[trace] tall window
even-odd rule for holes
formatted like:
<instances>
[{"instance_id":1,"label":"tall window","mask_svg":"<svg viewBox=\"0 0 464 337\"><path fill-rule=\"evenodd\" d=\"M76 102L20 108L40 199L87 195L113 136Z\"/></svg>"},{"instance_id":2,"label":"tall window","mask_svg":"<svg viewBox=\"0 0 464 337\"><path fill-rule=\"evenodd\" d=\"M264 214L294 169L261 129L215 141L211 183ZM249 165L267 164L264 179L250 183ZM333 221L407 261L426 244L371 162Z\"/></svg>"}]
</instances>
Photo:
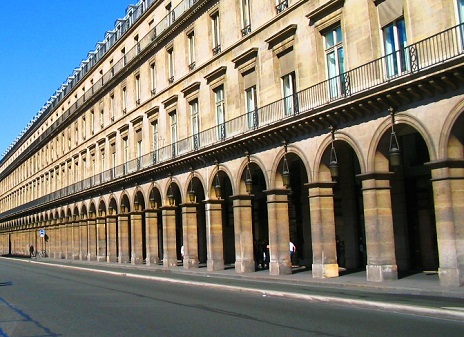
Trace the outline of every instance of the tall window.
<instances>
[{"instance_id":1,"label":"tall window","mask_svg":"<svg viewBox=\"0 0 464 337\"><path fill-rule=\"evenodd\" d=\"M158 122L157 120L152 123L152 133L153 137L152 140L153 148L152 146L153 154L153 162L157 162L158 158L158 152L159 144L158 140L159 140L158 126Z\"/></svg>"},{"instance_id":2,"label":"tall window","mask_svg":"<svg viewBox=\"0 0 464 337\"><path fill-rule=\"evenodd\" d=\"M125 171L124 171L126 174L128 167L129 153L128 138L124 138L123 141L123 159Z\"/></svg>"},{"instance_id":3,"label":"tall window","mask_svg":"<svg viewBox=\"0 0 464 337\"><path fill-rule=\"evenodd\" d=\"M284 100L284 112L285 116L293 115L293 114L297 113L298 109L296 91L296 85L295 74L292 72L282 77L282 89Z\"/></svg>"},{"instance_id":4,"label":"tall window","mask_svg":"<svg viewBox=\"0 0 464 337\"><path fill-rule=\"evenodd\" d=\"M122 90L122 110L123 114L126 114L127 110L127 91L125 86Z\"/></svg>"},{"instance_id":5,"label":"tall window","mask_svg":"<svg viewBox=\"0 0 464 337\"><path fill-rule=\"evenodd\" d=\"M155 63L152 63L150 67L151 81L151 91L152 95L155 95L156 93L156 70Z\"/></svg>"},{"instance_id":6,"label":"tall window","mask_svg":"<svg viewBox=\"0 0 464 337\"><path fill-rule=\"evenodd\" d=\"M384 43L386 58L387 76L390 77L397 75L409 70L409 61L408 52L406 48L407 44L406 33L404 19L401 18L384 27L383 30Z\"/></svg>"},{"instance_id":7,"label":"tall window","mask_svg":"<svg viewBox=\"0 0 464 337\"><path fill-rule=\"evenodd\" d=\"M188 48L189 54L188 52L189 62L189 70L191 70L195 69L195 37L194 30L187 35L188 41Z\"/></svg>"},{"instance_id":8,"label":"tall window","mask_svg":"<svg viewBox=\"0 0 464 337\"><path fill-rule=\"evenodd\" d=\"M173 12L172 9L172 5L173 4L169 3L165 6L167 15L166 13L167 24L170 25L174 22L175 18L174 10Z\"/></svg>"},{"instance_id":9,"label":"tall window","mask_svg":"<svg viewBox=\"0 0 464 337\"><path fill-rule=\"evenodd\" d=\"M198 149L200 145L199 142L199 119L198 106L198 102L199 101L195 100L191 102L190 103L191 123L193 139L193 145L194 149Z\"/></svg>"},{"instance_id":10,"label":"tall window","mask_svg":"<svg viewBox=\"0 0 464 337\"><path fill-rule=\"evenodd\" d=\"M102 108L100 111L100 127L103 128L104 126L104 111Z\"/></svg>"},{"instance_id":11,"label":"tall window","mask_svg":"<svg viewBox=\"0 0 464 337\"><path fill-rule=\"evenodd\" d=\"M461 43L463 47L464 45L464 24L463 26L464 20L464 0L458 0L458 8L459 20L461 35Z\"/></svg>"},{"instance_id":12,"label":"tall window","mask_svg":"<svg viewBox=\"0 0 464 337\"><path fill-rule=\"evenodd\" d=\"M215 12L211 17L212 21L212 42L213 48L212 50L214 55L218 54L221 50L220 37L219 16L219 12Z\"/></svg>"},{"instance_id":13,"label":"tall window","mask_svg":"<svg viewBox=\"0 0 464 337\"><path fill-rule=\"evenodd\" d=\"M105 153L102 150L101 155L101 170L103 173L106 169Z\"/></svg>"},{"instance_id":14,"label":"tall window","mask_svg":"<svg viewBox=\"0 0 464 337\"><path fill-rule=\"evenodd\" d=\"M90 123L91 133L93 136L95 129L95 120L94 111L92 110L90 114L90 120L91 118Z\"/></svg>"},{"instance_id":15,"label":"tall window","mask_svg":"<svg viewBox=\"0 0 464 337\"><path fill-rule=\"evenodd\" d=\"M225 124L225 112L224 91L223 86L221 86L215 89L215 102L216 114L218 129L218 139L224 140L222 139L224 139L226 135Z\"/></svg>"},{"instance_id":16,"label":"tall window","mask_svg":"<svg viewBox=\"0 0 464 337\"><path fill-rule=\"evenodd\" d=\"M250 0L243 0L241 1L242 13L242 27L243 27L241 31L242 32L242 36L244 36L251 32L250 10Z\"/></svg>"},{"instance_id":17,"label":"tall window","mask_svg":"<svg viewBox=\"0 0 464 337\"><path fill-rule=\"evenodd\" d=\"M344 71L344 57L342 41L342 31L340 26L339 26L330 30L324 34L325 46L326 59L328 71L330 98L336 98L342 96L345 92L345 88L343 76Z\"/></svg>"},{"instance_id":18,"label":"tall window","mask_svg":"<svg viewBox=\"0 0 464 337\"><path fill-rule=\"evenodd\" d=\"M115 176L116 160L116 152L114 144L113 143L111 151L111 156L112 174L113 178Z\"/></svg>"},{"instance_id":19,"label":"tall window","mask_svg":"<svg viewBox=\"0 0 464 337\"><path fill-rule=\"evenodd\" d=\"M86 138L86 121L84 115L82 118L82 135L84 141Z\"/></svg>"},{"instance_id":20,"label":"tall window","mask_svg":"<svg viewBox=\"0 0 464 337\"><path fill-rule=\"evenodd\" d=\"M114 95L111 95L110 98L110 109L111 117L111 121L114 121L115 115L115 108Z\"/></svg>"},{"instance_id":21,"label":"tall window","mask_svg":"<svg viewBox=\"0 0 464 337\"><path fill-rule=\"evenodd\" d=\"M177 152L177 114L175 110L170 113L171 137L172 151L172 157L176 156Z\"/></svg>"},{"instance_id":22,"label":"tall window","mask_svg":"<svg viewBox=\"0 0 464 337\"><path fill-rule=\"evenodd\" d=\"M251 129L258 127L258 123L256 111L257 104L256 91L256 87L252 86L245 91L246 109L247 115L248 127Z\"/></svg>"},{"instance_id":23,"label":"tall window","mask_svg":"<svg viewBox=\"0 0 464 337\"><path fill-rule=\"evenodd\" d=\"M137 75L135 78L135 84L136 104L139 105L140 105L140 96L141 92L140 81L140 75Z\"/></svg>"},{"instance_id":24,"label":"tall window","mask_svg":"<svg viewBox=\"0 0 464 337\"><path fill-rule=\"evenodd\" d=\"M137 142L137 151L138 167L140 168L142 157L142 139L139 139ZM142 132L140 131L139 131L140 133Z\"/></svg>"},{"instance_id":25,"label":"tall window","mask_svg":"<svg viewBox=\"0 0 464 337\"><path fill-rule=\"evenodd\" d=\"M172 84L174 81L174 59L173 48L172 48L167 51L168 53L168 80L169 84Z\"/></svg>"}]
</instances>

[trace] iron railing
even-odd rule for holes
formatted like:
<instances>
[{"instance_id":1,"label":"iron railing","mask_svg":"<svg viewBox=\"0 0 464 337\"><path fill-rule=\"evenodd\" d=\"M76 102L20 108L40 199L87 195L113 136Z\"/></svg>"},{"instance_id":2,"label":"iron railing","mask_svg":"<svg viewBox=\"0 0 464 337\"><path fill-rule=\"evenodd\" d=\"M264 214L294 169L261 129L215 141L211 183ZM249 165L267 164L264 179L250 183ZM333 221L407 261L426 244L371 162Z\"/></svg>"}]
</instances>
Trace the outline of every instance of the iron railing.
<instances>
[{"instance_id":1,"label":"iron railing","mask_svg":"<svg viewBox=\"0 0 464 337\"><path fill-rule=\"evenodd\" d=\"M225 142L230 139L253 133L262 128L298 115L307 116L319 108L334 102L372 89L425 70L457 58L463 55L464 35L462 34L464 25L458 25L393 53L358 67L338 76L322 82L289 96L256 109L253 113L247 112L237 117L172 144L167 145L154 151L98 174L24 204L2 213L0 219L86 190L161 164L170 160L177 159L196 151ZM391 62L397 61L401 54L408 56L401 58L409 63L403 67L393 67Z\"/></svg>"}]
</instances>

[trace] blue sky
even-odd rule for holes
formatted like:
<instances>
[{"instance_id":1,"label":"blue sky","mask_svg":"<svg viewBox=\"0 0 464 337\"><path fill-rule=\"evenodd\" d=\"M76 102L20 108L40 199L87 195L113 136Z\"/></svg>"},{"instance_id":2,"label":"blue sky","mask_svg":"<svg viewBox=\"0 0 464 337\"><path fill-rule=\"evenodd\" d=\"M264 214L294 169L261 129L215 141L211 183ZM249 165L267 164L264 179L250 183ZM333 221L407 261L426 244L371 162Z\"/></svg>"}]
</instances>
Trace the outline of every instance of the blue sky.
<instances>
[{"instance_id":1,"label":"blue sky","mask_svg":"<svg viewBox=\"0 0 464 337\"><path fill-rule=\"evenodd\" d=\"M124 17L127 6L135 3L139 0L44 0L40 1L25 0L23 1L9 1L5 7L0 32L0 101L0 158L5 150L19 134L55 91L87 56L88 52L95 49L96 43L103 40L106 31L113 29L116 19Z\"/></svg>"}]
</instances>

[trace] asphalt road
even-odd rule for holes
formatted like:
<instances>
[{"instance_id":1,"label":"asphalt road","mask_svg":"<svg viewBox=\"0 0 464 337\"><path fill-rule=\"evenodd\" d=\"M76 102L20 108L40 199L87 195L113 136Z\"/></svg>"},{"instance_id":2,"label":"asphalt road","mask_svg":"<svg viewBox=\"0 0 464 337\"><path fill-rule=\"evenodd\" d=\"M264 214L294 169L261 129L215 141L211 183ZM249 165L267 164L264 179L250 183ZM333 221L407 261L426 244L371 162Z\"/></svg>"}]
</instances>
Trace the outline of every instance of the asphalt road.
<instances>
[{"instance_id":1,"label":"asphalt road","mask_svg":"<svg viewBox=\"0 0 464 337\"><path fill-rule=\"evenodd\" d=\"M200 337L215 336L368 336L464 336L464 322L433 318L411 314L403 314L380 310L358 308L347 304L322 303L281 296L264 295L259 293L234 291L208 286L201 287L179 283L159 282L150 279L136 278L78 270L12 260L0 259L0 337L35 336L87 336L91 337L118 336L196 336Z\"/></svg>"}]
</instances>

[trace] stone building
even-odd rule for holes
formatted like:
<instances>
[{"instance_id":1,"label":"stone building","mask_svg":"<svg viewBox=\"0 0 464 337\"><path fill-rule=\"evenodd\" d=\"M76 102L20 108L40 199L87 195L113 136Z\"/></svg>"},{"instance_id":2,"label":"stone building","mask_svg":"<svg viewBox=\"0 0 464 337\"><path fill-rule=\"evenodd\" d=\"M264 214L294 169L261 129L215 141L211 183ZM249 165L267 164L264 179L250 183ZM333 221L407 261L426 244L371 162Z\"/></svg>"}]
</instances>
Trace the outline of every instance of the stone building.
<instances>
[{"instance_id":1,"label":"stone building","mask_svg":"<svg viewBox=\"0 0 464 337\"><path fill-rule=\"evenodd\" d=\"M237 273L252 272L268 263L269 273L276 275L292 273L292 266L306 266L310 278L338 277L343 270L367 270L368 281L395 280L405 272L438 270L440 285L457 286L464 285L464 132L464 55L464 0L143 0L127 8L126 16L120 20L57 91L5 153L0 163L0 253L27 254L31 244L56 259L77 259L139 264L206 268L212 272L233 266ZM255 253L259 247L268 247L268 262ZM298 248L290 260L289 240Z\"/></svg>"}]
</instances>

